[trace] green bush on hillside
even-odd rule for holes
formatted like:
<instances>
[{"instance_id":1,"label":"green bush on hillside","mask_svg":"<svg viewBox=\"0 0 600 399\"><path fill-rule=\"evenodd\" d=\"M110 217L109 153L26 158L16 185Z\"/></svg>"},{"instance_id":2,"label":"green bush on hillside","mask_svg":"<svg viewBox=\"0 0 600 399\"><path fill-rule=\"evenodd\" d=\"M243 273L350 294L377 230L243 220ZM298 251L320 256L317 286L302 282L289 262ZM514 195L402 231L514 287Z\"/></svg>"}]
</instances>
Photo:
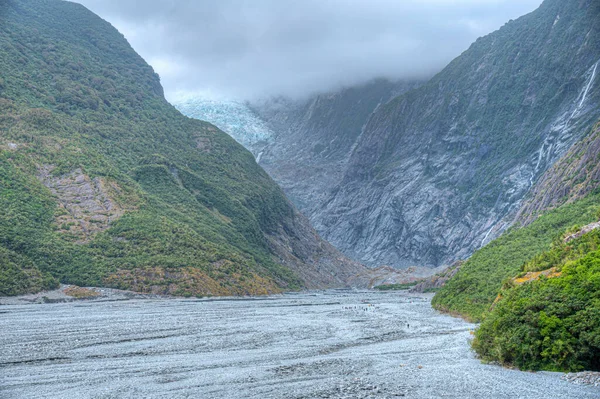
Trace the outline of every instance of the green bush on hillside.
<instances>
[{"instance_id":1,"label":"green bush on hillside","mask_svg":"<svg viewBox=\"0 0 600 399\"><path fill-rule=\"evenodd\" d=\"M486 361L496 361L504 364L517 366L521 369L563 371L600 370L600 251L595 250L576 260L567 261L559 266L563 273L558 277L542 278L516 286L503 291L501 300L497 303L476 332L473 346L477 353ZM598 244L598 233L593 240Z\"/></svg>"},{"instance_id":2,"label":"green bush on hillside","mask_svg":"<svg viewBox=\"0 0 600 399\"><path fill-rule=\"evenodd\" d=\"M574 203L564 205L543 215L529 226L522 228L515 227L474 254L465 263L457 274L437 293L432 302L436 309L459 314L474 321L481 321L498 295L504 281L513 277L522 271L524 264L537 256L550 249L553 241L562 235L565 230L576 224L584 225L595 221L600 202L600 193L596 193Z\"/></svg>"}]
</instances>

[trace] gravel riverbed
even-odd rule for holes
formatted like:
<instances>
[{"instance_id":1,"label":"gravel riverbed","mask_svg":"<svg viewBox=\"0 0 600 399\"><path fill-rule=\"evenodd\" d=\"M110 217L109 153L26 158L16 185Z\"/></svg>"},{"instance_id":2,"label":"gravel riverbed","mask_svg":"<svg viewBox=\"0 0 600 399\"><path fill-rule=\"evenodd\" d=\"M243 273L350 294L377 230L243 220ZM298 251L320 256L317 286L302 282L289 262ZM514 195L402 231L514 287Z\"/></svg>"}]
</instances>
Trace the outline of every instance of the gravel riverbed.
<instances>
[{"instance_id":1,"label":"gravel riverbed","mask_svg":"<svg viewBox=\"0 0 600 399\"><path fill-rule=\"evenodd\" d=\"M571 384L558 373L527 373L479 363L469 348L470 332L475 326L461 320L436 313L430 306L431 295L396 292L328 291L246 299L107 299L45 304L21 304L0 306L0 399L23 398L199 398L203 399L396 398L600 398L600 387Z\"/></svg>"}]
</instances>

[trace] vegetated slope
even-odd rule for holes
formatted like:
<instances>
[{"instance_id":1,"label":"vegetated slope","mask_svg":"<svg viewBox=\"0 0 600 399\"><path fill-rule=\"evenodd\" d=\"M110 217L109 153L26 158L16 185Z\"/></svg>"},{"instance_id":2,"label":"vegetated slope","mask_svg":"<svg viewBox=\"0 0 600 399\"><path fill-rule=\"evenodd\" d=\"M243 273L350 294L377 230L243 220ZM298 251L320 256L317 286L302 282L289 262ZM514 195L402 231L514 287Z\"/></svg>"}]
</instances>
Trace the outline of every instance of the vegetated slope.
<instances>
[{"instance_id":1,"label":"vegetated slope","mask_svg":"<svg viewBox=\"0 0 600 399\"><path fill-rule=\"evenodd\" d=\"M474 321L481 321L489 310L505 280L513 277L519 273L523 264L538 255L550 249L553 240L567 229L575 225L584 225L597 220L597 213L600 208L600 193L595 193L579 201L564 205L543 215L526 227L520 228L516 227L509 230L500 237L474 253L461 267L458 273L441 288L433 299L432 304L436 309L459 314Z\"/></svg>"},{"instance_id":2,"label":"vegetated slope","mask_svg":"<svg viewBox=\"0 0 600 399\"><path fill-rule=\"evenodd\" d=\"M385 104L398 95L421 85L418 81L406 81L392 82L385 79L377 79L367 83L311 96L305 99L295 100L283 98L273 98L261 101L253 101L249 105L253 112L266 122L274 134L273 138L260 148L257 153L259 163L284 190L288 196L304 214L308 216L315 226L321 226L318 214L325 204L330 192L341 180L350 155L368 119L377 108Z\"/></svg>"},{"instance_id":3,"label":"vegetated slope","mask_svg":"<svg viewBox=\"0 0 600 399\"><path fill-rule=\"evenodd\" d=\"M538 10L506 25L496 32L479 39L466 51L426 84L395 99L376 111L359 137L343 179L333 191L324 208L310 215L321 234L348 255L370 264L388 264L401 267L413 264L437 266L468 257L472 252L498 235L508 224L503 220L507 215L516 211L521 200L536 180L588 130L600 115L600 3L590 0L576 1L546 0Z\"/></svg>"},{"instance_id":4,"label":"vegetated slope","mask_svg":"<svg viewBox=\"0 0 600 399\"><path fill-rule=\"evenodd\" d=\"M473 346L484 360L495 361L525 369L540 369L558 371L600 370L600 232L597 228L573 240L563 237L555 241L552 249L538 256L523 266L522 273L505 284L493 309L477 331Z\"/></svg>"},{"instance_id":5,"label":"vegetated slope","mask_svg":"<svg viewBox=\"0 0 600 399\"><path fill-rule=\"evenodd\" d=\"M131 48L123 36L107 23L78 4L54 0L1 1L0 6L0 282L0 294L18 294L55 286L58 281L82 285L102 285L148 292L201 295L260 294L288 289L345 285L345 280L364 268L348 260L320 238L284 196L281 190L255 162L252 155L227 135L208 123L186 118L165 101L158 76Z\"/></svg>"}]
</instances>

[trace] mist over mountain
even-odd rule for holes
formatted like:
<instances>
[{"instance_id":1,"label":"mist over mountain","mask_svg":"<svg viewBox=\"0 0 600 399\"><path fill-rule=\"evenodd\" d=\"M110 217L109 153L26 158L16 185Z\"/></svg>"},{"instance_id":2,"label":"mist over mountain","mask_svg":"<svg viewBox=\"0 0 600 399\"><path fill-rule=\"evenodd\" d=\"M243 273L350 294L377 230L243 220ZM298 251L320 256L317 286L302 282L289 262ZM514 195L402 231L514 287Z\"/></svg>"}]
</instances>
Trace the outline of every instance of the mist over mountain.
<instances>
[{"instance_id":1,"label":"mist over mountain","mask_svg":"<svg viewBox=\"0 0 600 399\"><path fill-rule=\"evenodd\" d=\"M205 98L231 100L253 100L275 96L282 96L305 100L311 95L338 90L344 87L363 84L375 78L386 78L392 80L429 78L462 52L477 38L493 31L507 22L535 9L542 0L425 0L324 1L310 0L300 2L263 0L253 1L242 0L176 1L150 0L142 4L134 0L78 0L83 4L116 26L136 49L160 75L169 100L179 100L182 94L196 94Z\"/></svg>"}]
</instances>

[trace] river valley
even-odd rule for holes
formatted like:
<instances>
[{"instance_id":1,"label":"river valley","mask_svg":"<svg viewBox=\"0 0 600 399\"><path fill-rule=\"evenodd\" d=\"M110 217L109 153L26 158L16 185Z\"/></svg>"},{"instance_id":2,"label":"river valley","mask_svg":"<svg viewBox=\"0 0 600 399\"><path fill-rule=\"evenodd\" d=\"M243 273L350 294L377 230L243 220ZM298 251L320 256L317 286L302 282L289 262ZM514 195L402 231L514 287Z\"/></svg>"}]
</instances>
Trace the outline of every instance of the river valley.
<instances>
[{"instance_id":1,"label":"river valley","mask_svg":"<svg viewBox=\"0 0 600 399\"><path fill-rule=\"evenodd\" d=\"M479 363L470 350L468 342L475 325L436 312L430 306L431 294L337 290L333 291L297 293L271 297L240 299L147 299L82 301L67 303L0 306L0 398L202 398L206 399L337 398L599 398L599 388L575 385L560 379L560 373L527 373Z\"/></svg>"}]
</instances>

